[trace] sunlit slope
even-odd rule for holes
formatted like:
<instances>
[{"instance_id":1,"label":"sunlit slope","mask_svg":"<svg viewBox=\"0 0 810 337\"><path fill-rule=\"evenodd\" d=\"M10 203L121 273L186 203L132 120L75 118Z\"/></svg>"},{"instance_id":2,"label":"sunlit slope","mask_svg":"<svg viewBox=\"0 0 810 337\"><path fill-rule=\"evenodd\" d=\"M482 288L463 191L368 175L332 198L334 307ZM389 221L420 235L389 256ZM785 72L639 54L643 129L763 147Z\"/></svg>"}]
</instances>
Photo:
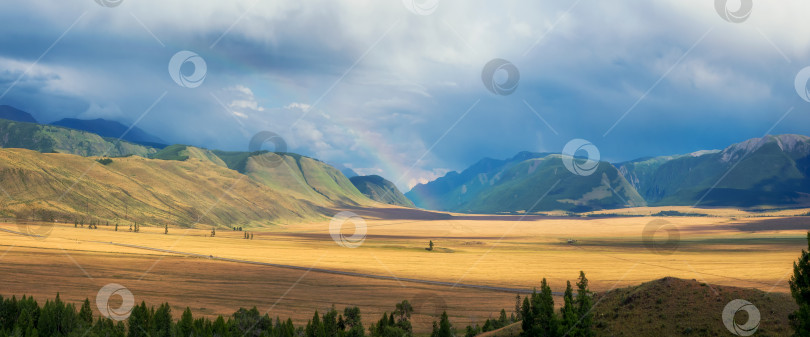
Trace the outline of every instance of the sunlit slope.
<instances>
[{"instance_id":1,"label":"sunlit slope","mask_svg":"<svg viewBox=\"0 0 810 337\"><path fill-rule=\"evenodd\" d=\"M134 155L145 156L157 152L154 148L110 138L105 138L93 133L56 126L29 123L0 119L0 147L7 148L23 148L43 152L69 153L84 156L99 156L104 155L113 157L117 156Z\"/></svg>"},{"instance_id":2,"label":"sunlit slope","mask_svg":"<svg viewBox=\"0 0 810 337\"><path fill-rule=\"evenodd\" d=\"M198 159L204 161L208 161L219 166L227 167L226 163L211 150L190 146L177 144L168 146L167 147L152 155L150 158L166 160L174 160L183 161L192 158Z\"/></svg>"},{"instance_id":3,"label":"sunlit slope","mask_svg":"<svg viewBox=\"0 0 810 337\"><path fill-rule=\"evenodd\" d=\"M258 181L277 190L285 190L296 197L319 202L334 202L347 205L365 205L374 203L357 190L357 188L340 171L325 163L308 157L289 153L263 153L250 156L245 161L245 174Z\"/></svg>"},{"instance_id":4,"label":"sunlit slope","mask_svg":"<svg viewBox=\"0 0 810 337\"><path fill-rule=\"evenodd\" d=\"M192 160L198 160L229 168L243 174L260 183L276 191L281 191L295 198L306 200L318 205L330 204L356 206L368 204L372 201L364 197L340 171L325 163L311 158L292 153L271 153L266 151L248 152L238 152L211 150L184 145L171 145L152 156L157 159L183 161Z\"/></svg>"},{"instance_id":5,"label":"sunlit slope","mask_svg":"<svg viewBox=\"0 0 810 337\"><path fill-rule=\"evenodd\" d=\"M286 162L301 162L300 171L290 170L285 164L273 169L255 164L251 157L247 166L262 177L258 179L208 161L192 157L184 161L148 159L140 157L113 158L112 164L103 165L90 158L64 154L45 154L23 149L1 149L0 154L0 184L5 192L0 211L7 216L36 213L40 216L51 216L61 220L86 219L96 218L112 222L118 219L129 219L149 224L189 226L197 223L230 226L265 225L324 219L331 215L330 207L373 202L365 198L336 170L323 167L322 163L303 157L284 156ZM298 185L296 189L285 187L300 184L297 178L304 178L303 184L311 186L308 193L305 186ZM343 192L336 190L348 185L352 188Z\"/></svg>"}]
</instances>

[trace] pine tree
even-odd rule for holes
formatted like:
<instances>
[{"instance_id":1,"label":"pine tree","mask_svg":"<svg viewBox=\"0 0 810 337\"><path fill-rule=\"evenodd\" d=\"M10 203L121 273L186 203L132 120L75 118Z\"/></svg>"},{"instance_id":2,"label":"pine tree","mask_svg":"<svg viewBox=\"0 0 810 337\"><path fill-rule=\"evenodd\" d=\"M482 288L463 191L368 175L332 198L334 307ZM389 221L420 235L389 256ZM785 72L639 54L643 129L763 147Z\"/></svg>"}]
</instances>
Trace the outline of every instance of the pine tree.
<instances>
[{"instance_id":1,"label":"pine tree","mask_svg":"<svg viewBox=\"0 0 810 337\"><path fill-rule=\"evenodd\" d=\"M794 312L790 315L791 324L795 332L794 336L810 336L810 252L802 249L800 257L793 265L793 275L789 281L791 294L798 306L798 310ZM807 235L809 251L810 249L810 231Z\"/></svg>"},{"instance_id":2,"label":"pine tree","mask_svg":"<svg viewBox=\"0 0 810 337\"><path fill-rule=\"evenodd\" d=\"M441 316L439 324L438 335L437 337L453 337L454 335L452 326L450 322L447 314L445 310Z\"/></svg>"},{"instance_id":3,"label":"pine tree","mask_svg":"<svg viewBox=\"0 0 810 337\"><path fill-rule=\"evenodd\" d=\"M533 294L532 305L532 312L534 316L534 320L532 328L532 335L537 336L556 336L558 329L558 321L554 309L553 295L547 280L544 278L541 282L541 292L535 297Z\"/></svg>"},{"instance_id":4,"label":"pine tree","mask_svg":"<svg viewBox=\"0 0 810 337\"><path fill-rule=\"evenodd\" d=\"M87 329L88 328L93 325L92 324L93 320L93 316L92 309L90 305L89 299L86 298L80 310L79 314L79 318L83 325L84 324Z\"/></svg>"},{"instance_id":5,"label":"pine tree","mask_svg":"<svg viewBox=\"0 0 810 337\"><path fill-rule=\"evenodd\" d=\"M114 231L118 231L118 223L115 223L115 226Z\"/></svg>"},{"instance_id":6,"label":"pine tree","mask_svg":"<svg viewBox=\"0 0 810 337\"><path fill-rule=\"evenodd\" d=\"M561 316L561 322L560 327L561 335L573 336L577 336L577 331L576 327L578 319L577 312L574 302L573 291L570 281L566 281L566 289L563 296L564 305L560 310Z\"/></svg>"},{"instance_id":7,"label":"pine tree","mask_svg":"<svg viewBox=\"0 0 810 337\"><path fill-rule=\"evenodd\" d=\"M514 316L513 320L517 321L522 319L521 304L521 298L519 294L516 294L514 312Z\"/></svg>"},{"instance_id":8,"label":"pine tree","mask_svg":"<svg viewBox=\"0 0 810 337\"><path fill-rule=\"evenodd\" d=\"M177 323L177 327L178 337L188 337L192 336L193 332L193 326L194 320L191 311L189 307L187 307L181 316L181 319Z\"/></svg>"},{"instance_id":9,"label":"pine tree","mask_svg":"<svg viewBox=\"0 0 810 337\"><path fill-rule=\"evenodd\" d=\"M151 332L149 337L172 337L172 332L173 320L171 314L171 310L168 303L164 303L155 311L154 311L150 328Z\"/></svg>"},{"instance_id":10,"label":"pine tree","mask_svg":"<svg viewBox=\"0 0 810 337\"><path fill-rule=\"evenodd\" d=\"M164 234L168 234L168 226L166 223L165 228Z\"/></svg>"},{"instance_id":11,"label":"pine tree","mask_svg":"<svg viewBox=\"0 0 810 337\"><path fill-rule=\"evenodd\" d=\"M588 285L588 281L583 271L580 271L580 275L577 284L576 308L579 322L577 325L578 334L574 336L589 337L596 335L592 329L593 316L591 311L593 304L592 294L589 289Z\"/></svg>"},{"instance_id":12,"label":"pine tree","mask_svg":"<svg viewBox=\"0 0 810 337\"><path fill-rule=\"evenodd\" d=\"M522 336L530 336L532 327L534 324L534 319L533 310L531 306L530 296L534 299L537 295L536 290L529 296L524 297L522 306L521 310L522 324Z\"/></svg>"}]
</instances>

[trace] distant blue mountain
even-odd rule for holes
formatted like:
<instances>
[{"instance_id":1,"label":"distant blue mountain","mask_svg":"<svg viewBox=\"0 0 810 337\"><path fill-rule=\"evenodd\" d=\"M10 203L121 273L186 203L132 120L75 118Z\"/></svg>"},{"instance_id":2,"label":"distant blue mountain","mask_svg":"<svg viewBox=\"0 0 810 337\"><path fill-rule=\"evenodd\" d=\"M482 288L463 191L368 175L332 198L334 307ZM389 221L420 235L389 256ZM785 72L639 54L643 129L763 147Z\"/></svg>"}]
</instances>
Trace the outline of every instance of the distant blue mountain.
<instances>
[{"instance_id":1,"label":"distant blue mountain","mask_svg":"<svg viewBox=\"0 0 810 337\"><path fill-rule=\"evenodd\" d=\"M0 105L0 119L12 120L13 121L33 123L38 123L30 114L26 112L7 105Z\"/></svg>"},{"instance_id":2,"label":"distant blue mountain","mask_svg":"<svg viewBox=\"0 0 810 337\"><path fill-rule=\"evenodd\" d=\"M103 137L118 138L122 136L130 127L116 121L111 121L103 119L98 119L86 120L71 118L65 118L50 124L94 133ZM121 138L130 142L160 148L166 147L166 142L160 138L150 134L137 127L134 127Z\"/></svg>"}]
</instances>

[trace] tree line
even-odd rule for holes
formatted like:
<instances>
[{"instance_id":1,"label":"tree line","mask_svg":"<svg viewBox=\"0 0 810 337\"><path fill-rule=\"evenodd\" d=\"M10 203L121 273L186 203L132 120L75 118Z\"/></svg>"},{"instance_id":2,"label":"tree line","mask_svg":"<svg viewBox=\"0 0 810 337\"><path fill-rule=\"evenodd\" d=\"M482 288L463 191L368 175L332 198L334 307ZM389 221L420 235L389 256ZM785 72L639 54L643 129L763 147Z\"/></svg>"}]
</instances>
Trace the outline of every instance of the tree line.
<instances>
[{"instance_id":1,"label":"tree line","mask_svg":"<svg viewBox=\"0 0 810 337\"><path fill-rule=\"evenodd\" d=\"M333 307L321 315L316 311L313 317L303 326L296 327L291 320L271 319L267 313L261 314L256 307L249 309L241 308L228 317L219 316L213 320L203 317L195 318L189 308L184 309L178 321L174 321L171 308L167 302L157 307L147 307L145 302L135 305L125 322L103 317L94 319L90 302L87 298L78 310L73 304L62 301L57 293L55 300L48 300L42 307L31 297L23 296L20 300L14 296L4 299L0 294L0 337L139 337L291 337L366 337L359 307L346 307L341 314ZM384 313L379 321L369 327L368 334L372 337L413 337L410 319L413 309L408 301L402 301L390 314ZM433 337L452 337L454 331L445 311L434 325Z\"/></svg>"},{"instance_id":2,"label":"tree line","mask_svg":"<svg viewBox=\"0 0 810 337\"><path fill-rule=\"evenodd\" d=\"M41 336L72 337L188 337L192 336L247 337L365 337L366 333L359 308L355 306L347 307L340 313L333 307L320 315L317 310L306 325L296 327L291 320L271 319L267 313L261 314L256 307L249 309L241 308L228 317L219 316L213 320L203 317L195 318L188 306L181 314L179 320L175 321L169 303L164 303L157 307L148 307L144 301L133 307L126 322L100 317L94 319L89 299L85 299L78 311L73 304L62 301L57 293L56 299L47 301L41 306L30 296L4 298L0 294L0 337L37 337ZM590 314L591 298L586 277L582 272L577 283L578 290L575 298L569 281L564 297L565 303L559 315L555 314L551 290L544 278L541 284L541 290L525 297L519 309L508 318L504 309L498 319L487 320L481 329L476 325L467 327L465 336L473 336L479 333L499 328L522 319L523 336L592 336ZM396 304L394 310L382 314L379 320L369 325L367 334L371 337L413 337L411 318L415 308L406 300ZM445 310L433 324L431 337L453 337L457 335Z\"/></svg>"}]
</instances>

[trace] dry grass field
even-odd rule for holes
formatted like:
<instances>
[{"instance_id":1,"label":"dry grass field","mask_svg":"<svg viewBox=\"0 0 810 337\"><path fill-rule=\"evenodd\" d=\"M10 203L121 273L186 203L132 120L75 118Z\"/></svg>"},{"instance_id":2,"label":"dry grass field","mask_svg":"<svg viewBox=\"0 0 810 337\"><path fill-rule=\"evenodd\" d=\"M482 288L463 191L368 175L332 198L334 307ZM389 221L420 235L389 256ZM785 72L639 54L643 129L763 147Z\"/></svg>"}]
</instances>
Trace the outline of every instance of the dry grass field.
<instances>
[{"instance_id":1,"label":"dry grass field","mask_svg":"<svg viewBox=\"0 0 810 337\"><path fill-rule=\"evenodd\" d=\"M581 269L587 273L593 291L602 292L669 276L713 284L755 288L768 292L788 292L787 282L793 261L807 244L805 234L810 228L810 218L771 213L751 213L734 210L687 210L693 213L709 213L713 216L675 217L561 217L506 215L454 215L448 218L429 213L392 210L353 210L365 218L368 233L359 248L340 247L330 236L328 222L269 227L253 230L253 240L243 240L243 232L220 229L210 238L210 228L187 229L143 227L140 233L131 233L125 225L116 232L104 225L94 230L56 223L47 238L41 240L0 230L0 294L32 294L46 299L58 292L68 300L92 299L100 287L113 281L130 289L137 299L153 304L168 300L178 313L186 304L201 315L230 314L240 306L255 306L273 316L293 317L299 324L310 318L314 309L360 305L366 323L377 320L381 312L392 310L396 302L407 299L424 308L415 319L417 331L428 331L436 303L444 302L455 325L463 326L495 315L504 307L509 313L514 306L515 292L467 288L460 285L482 285L530 290L544 277L548 278L554 291L562 291L566 280L574 280ZM666 230L649 231L652 220L669 222L662 228L676 234L669 245L649 246L649 242L667 242ZM308 268L335 270L383 276L390 280L330 274ZM297 266L304 269L291 269L219 260L223 258ZM122 246L117 244L133 245L210 256L214 259ZM0 229L24 232L25 225L2 223ZM406 278L450 283L441 285L397 280ZM348 236L355 232L349 223L341 229ZM435 245L434 251L425 250L431 239ZM659 212L656 208L637 212Z\"/></svg>"}]
</instances>

